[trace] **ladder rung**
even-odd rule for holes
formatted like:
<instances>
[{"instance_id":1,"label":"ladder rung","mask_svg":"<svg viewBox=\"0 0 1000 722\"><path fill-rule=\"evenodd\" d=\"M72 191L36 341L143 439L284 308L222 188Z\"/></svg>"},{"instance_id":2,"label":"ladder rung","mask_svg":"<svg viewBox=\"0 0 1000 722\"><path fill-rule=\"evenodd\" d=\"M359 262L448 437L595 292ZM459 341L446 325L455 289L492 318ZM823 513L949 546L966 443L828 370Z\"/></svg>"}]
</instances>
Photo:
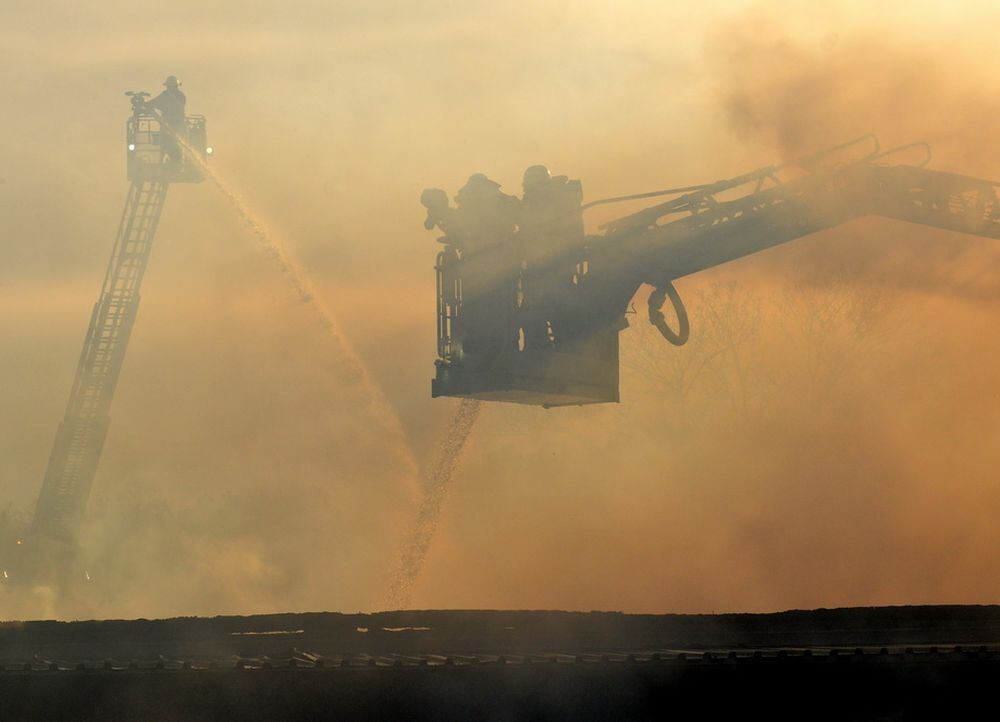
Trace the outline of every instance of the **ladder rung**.
<instances>
[{"instance_id":1,"label":"ladder rung","mask_svg":"<svg viewBox=\"0 0 1000 722\"><path fill-rule=\"evenodd\" d=\"M77 518L87 500L79 497L82 488L87 488L94 470L94 460L99 456L103 439L101 416L107 413L128 341L130 320L134 315L139 299L138 290L148 261L154 235L167 189L167 184L147 182L130 188L122 223L115 241L108 275L104 283L96 314L85 340L83 358L75 380L64 423L70 424L59 456L53 453L41 494L38 515L47 522L65 523Z\"/></svg>"}]
</instances>

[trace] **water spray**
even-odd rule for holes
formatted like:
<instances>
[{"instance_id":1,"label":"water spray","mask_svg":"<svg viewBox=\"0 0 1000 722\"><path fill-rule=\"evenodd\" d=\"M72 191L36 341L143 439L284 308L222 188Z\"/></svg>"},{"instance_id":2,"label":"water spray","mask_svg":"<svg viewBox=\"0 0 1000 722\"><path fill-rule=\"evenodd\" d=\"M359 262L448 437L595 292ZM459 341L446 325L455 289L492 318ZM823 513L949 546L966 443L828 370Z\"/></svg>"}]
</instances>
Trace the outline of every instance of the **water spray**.
<instances>
[{"instance_id":1,"label":"water spray","mask_svg":"<svg viewBox=\"0 0 1000 722\"><path fill-rule=\"evenodd\" d=\"M287 280L299 301L311 308L324 328L336 345L342 362L359 381L360 386L368 397L369 408L395 438L410 476L417 477L419 468L400 419L382 390L373 378L367 366L344 332L334 314L322 301L302 269L282 243L274 239L262 221L251 211L248 203L205 162L198 151L182 136L172 133L173 137L184 147L186 157L193 161L224 195L236 212L253 234L261 248Z\"/></svg>"},{"instance_id":2,"label":"water spray","mask_svg":"<svg viewBox=\"0 0 1000 722\"><path fill-rule=\"evenodd\" d=\"M386 596L385 609L403 609L409 605L414 584L422 570L429 547L438 526L441 513L463 450L470 435L481 408L481 401L467 398L460 402L458 409L438 447L434 464L423 478L422 496L414 527L404 545L400 560Z\"/></svg>"},{"instance_id":3,"label":"water spray","mask_svg":"<svg viewBox=\"0 0 1000 722\"><path fill-rule=\"evenodd\" d=\"M299 299L315 310L324 327L339 346L345 362L356 370L370 401L371 408L398 440L411 474L415 478L420 471L401 423L382 391L374 381L360 356L350 343L330 310L323 305L304 273L282 244L273 240L263 223L251 212L247 203L209 167L197 151L183 138L175 136L203 172L221 191L256 238L258 243L288 280ZM479 413L481 404L478 400L463 399L438 448L434 464L422 478L422 494L414 527L404 545L401 557L386 597L386 607L403 608L409 603L413 587L422 569L430 544L437 529L442 509L461 455Z\"/></svg>"}]
</instances>

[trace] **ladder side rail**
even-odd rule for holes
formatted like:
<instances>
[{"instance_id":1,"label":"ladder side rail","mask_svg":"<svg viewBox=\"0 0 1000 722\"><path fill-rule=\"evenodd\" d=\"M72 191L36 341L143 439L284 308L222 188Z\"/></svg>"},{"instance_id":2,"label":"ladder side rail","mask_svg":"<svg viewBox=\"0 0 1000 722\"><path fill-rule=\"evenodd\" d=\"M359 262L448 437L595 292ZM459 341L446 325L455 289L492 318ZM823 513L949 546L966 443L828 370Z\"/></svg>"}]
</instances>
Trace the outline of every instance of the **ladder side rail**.
<instances>
[{"instance_id":1,"label":"ladder side rail","mask_svg":"<svg viewBox=\"0 0 1000 722\"><path fill-rule=\"evenodd\" d=\"M144 218L146 222L139 230L141 237L134 241L139 248L133 252L135 257L120 261L117 278L125 285L112 292L111 299L117 301L120 310L115 320L113 341L104 352L103 356L106 367L102 384L101 411L106 413L110 408L110 403L117 385L141 297L139 292L148 262L167 188L167 184L157 183L150 190L151 197L148 213Z\"/></svg>"},{"instance_id":2,"label":"ladder side rail","mask_svg":"<svg viewBox=\"0 0 1000 722\"><path fill-rule=\"evenodd\" d=\"M168 187L168 183L158 182L153 184L151 191L153 199L147 225L145 229L145 244L151 247L160 219ZM143 254L141 263L138 267L138 271L134 280L136 295L142 282L148 263L151 248L147 248Z\"/></svg>"},{"instance_id":3,"label":"ladder side rail","mask_svg":"<svg viewBox=\"0 0 1000 722\"><path fill-rule=\"evenodd\" d=\"M145 183L131 185L103 284L101 296L94 308L65 415L59 426L36 509L35 528L53 540L70 544L87 499L103 447L110 421L109 410L120 373L139 302L139 291L168 187L167 183Z\"/></svg>"},{"instance_id":4,"label":"ladder side rail","mask_svg":"<svg viewBox=\"0 0 1000 722\"><path fill-rule=\"evenodd\" d=\"M35 525L49 523L62 516L57 501L58 495L62 491L60 481L64 474L70 452L71 443L76 432L77 406L92 360L101 322L106 313L107 289L111 281L119 251L130 219L134 213L141 188L138 184L131 184L127 194L111 254L109 258L99 298L93 307L90 321L84 340L63 418L60 422L49 458L34 517Z\"/></svg>"},{"instance_id":5,"label":"ladder side rail","mask_svg":"<svg viewBox=\"0 0 1000 722\"><path fill-rule=\"evenodd\" d=\"M997 195L997 184L992 181L911 166L876 168L874 172L878 179L874 213L880 216L975 236L1000 239L1000 202Z\"/></svg>"},{"instance_id":6,"label":"ladder side rail","mask_svg":"<svg viewBox=\"0 0 1000 722\"><path fill-rule=\"evenodd\" d=\"M122 254L134 227L136 218L142 211L142 187L135 183L130 189L123 216L112 252L97 304L97 324L89 328L82 354L80 368L82 372L76 380L82 384L86 379L86 370L93 367L95 356L101 352L100 346L103 330L106 326L114 297L114 290L121 271ZM77 399L79 389L75 387L70 399Z\"/></svg>"},{"instance_id":7,"label":"ladder side rail","mask_svg":"<svg viewBox=\"0 0 1000 722\"><path fill-rule=\"evenodd\" d=\"M143 276L166 189L166 184L156 184L155 195L147 202L137 203L126 227L122 242L118 245L99 305L100 311L98 317L101 322L93 329L88 339L81 383L92 382L95 375L112 382L111 393L117 376L108 376L108 371L114 372L118 364L113 361L114 354L123 351L127 343L138 300L138 289ZM73 399L79 404L88 402L88 397L78 392ZM130 249L132 245L139 246L137 250Z\"/></svg>"},{"instance_id":8,"label":"ladder side rail","mask_svg":"<svg viewBox=\"0 0 1000 722\"><path fill-rule=\"evenodd\" d=\"M96 333L98 319L102 314L102 306L115 266L122 240L125 235L128 222L132 214L141 188L137 182L130 185L120 220L111 254L109 258L99 297L93 308L90 324L84 338L84 342L78 362L73 385L70 392L70 403L77 397L87 363L91 355L91 350Z\"/></svg>"}]
</instances>

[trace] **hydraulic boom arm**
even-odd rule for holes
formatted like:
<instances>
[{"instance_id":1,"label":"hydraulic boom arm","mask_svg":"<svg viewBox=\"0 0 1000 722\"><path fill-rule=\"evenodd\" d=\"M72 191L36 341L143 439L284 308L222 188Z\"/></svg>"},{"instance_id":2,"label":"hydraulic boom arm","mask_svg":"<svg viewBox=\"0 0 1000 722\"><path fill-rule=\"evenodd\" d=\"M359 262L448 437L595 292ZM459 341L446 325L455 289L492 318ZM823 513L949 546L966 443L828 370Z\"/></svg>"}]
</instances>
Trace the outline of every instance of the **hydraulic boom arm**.
<instances>
[{"instance_id":1,"label":"hydraulic boom arm","mask_svg":"<svg viewBox=\"0 0 1000 722\"><path fill-rule=\"evenodd\" d=\"M706 188L608 224L606 235L590 239L595 265L607 271L608 290L614 289L616 299L608 299L614 309L623 310L642 282L659 287L665 283L858 218L873 215L985 237L1000 238L1000 215L995 182L908 165L880 165L877 156L828 172L818 172L790 182L778 182L772 168ZM718 194L754 182L754 192L729 200L718 200Z\"/></svg>"},{"instance_id":2,"label":"hydraulic boom arm","mask_svg":"<svg viewBox=\"0 0 1000 722\"><path fill-rule=\"evenodd\" d=\"M455 197L459 207L452 209L443 190L427 189L421 200L428 209L427 226L443 229L445 248L438 256L438 358L431 394L554 406L618 401L618 333L626 327L625 314L640 285L651 284L650 320L675 346L685 343L689 332L687 315L672 281L863 216L875 215L1000 240L1000 206L995 182L923 168L931 155L925 143L880 152L875 136L866 136L792 164L766 167L738 177L709 184L601 200L580 205L580 185L537 165L526 172L524 196L520 199L500 193L499 185L477 173ZM602 226L603 234L584 236L581 212L592 206L658 197L666 200ZM678 314L678 330L671 329L659 309L668 297ZM926 155L919 163L891 165L890 158L922 149ZM872 149L859 158L840 159L869 143Z\"/></svg>"}]
</instances>

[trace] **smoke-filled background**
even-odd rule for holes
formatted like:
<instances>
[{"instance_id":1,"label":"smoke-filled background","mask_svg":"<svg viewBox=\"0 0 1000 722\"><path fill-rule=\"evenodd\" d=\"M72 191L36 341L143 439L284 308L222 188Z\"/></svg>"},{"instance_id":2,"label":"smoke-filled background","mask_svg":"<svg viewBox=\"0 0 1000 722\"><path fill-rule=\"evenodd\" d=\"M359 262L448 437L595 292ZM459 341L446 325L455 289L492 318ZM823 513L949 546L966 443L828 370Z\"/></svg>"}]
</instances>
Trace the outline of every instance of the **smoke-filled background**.
<instances>
[{"instance_id":1,"label":"smoke-filled background","mask_svg":"<svg viewBox=\"0 0 1000 722\"><path fill-rule=\"evenodd\" d=\"M5 1L0 9L0 379L0 537L30 516L124 199L124 90L156 90L167 73L181 77L190 112L206 114L216 171L240 192L257 223L296 260L336 324L326 323L219 190L208 183L170 189L89 510L83 554L95 586L77 599L0 594L0 618L147 616L379 607L420 501L416 466L428 467L458 401L428 398L434 355L434 236L421 228L420 189L435 184L454 192L472 172L483 171L517 193L522 170L535 162L583 180L588 199L723 178L872 131L891 144L927 139L935 148L935 168L1000 178L1000 71L994 46L1000 7L990 2L527 2L174 2L158 4ZM1000 338L1000 247L994 242L880 220L863 220L681 281L694 324L689 347L670 348L639 314L622 337L622 404L558 410L486 405L472 433L410 601L413 607L555 608L693 612L849 605L997 601L1000 491Z\"/></svg>"}]
</instances>

